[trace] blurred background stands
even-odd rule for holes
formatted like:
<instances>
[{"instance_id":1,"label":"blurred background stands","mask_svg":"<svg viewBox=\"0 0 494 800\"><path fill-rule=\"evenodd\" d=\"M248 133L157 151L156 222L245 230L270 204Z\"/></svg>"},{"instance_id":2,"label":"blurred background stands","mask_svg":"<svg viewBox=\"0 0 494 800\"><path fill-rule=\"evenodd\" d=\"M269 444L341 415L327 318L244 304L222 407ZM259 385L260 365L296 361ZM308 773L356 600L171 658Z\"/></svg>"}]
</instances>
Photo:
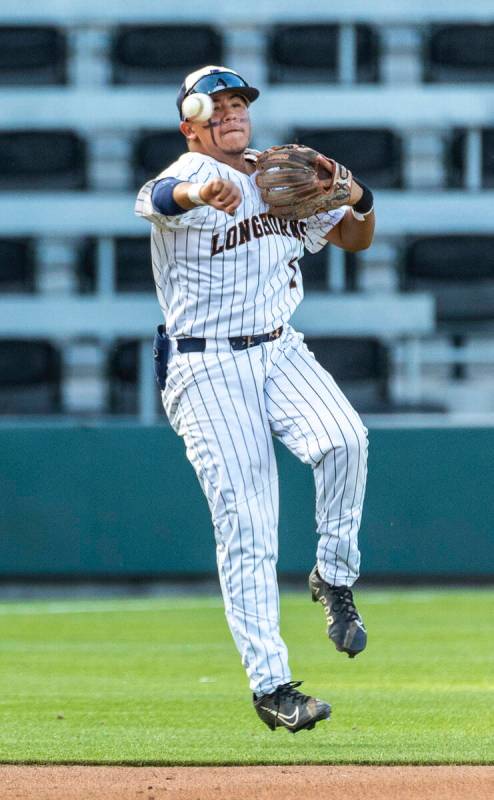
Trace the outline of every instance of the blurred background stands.
<instances>
[{"instance_id":1,"label":"blurred background stands","mask_svg":"<svg viewBox=\"0 0 494 800\"><path fill-rule=\"evenodd\" d=\"M124 415L148 423L162 417L151 370L150 347L154 322L160 322L150 265L147 225L133 216L134 197L139 186L183 152L175 101L178 84L186 73L205 63L231 64L262 90L261 102L252 106L256 147L297 140L338 158L375 189L379 225L370 250L351 255L332 247L302 260L307 297L293 320L306 334L309 345L365 414L395 414L403 410L494 411L493 259L494 200L494 26L491 2L375 2L371 8L361 0L334 11L316 0L309 19L296 3L267 0L256 14L219 0L213 19L207 6L194 1L171 13L153 0L126 9L115 0L106 3L48 0L32 10L5 0L0 11L0 339L3 373L0 385L1 414L52 414L78 418ZM41 397L28 396L36 386Z\"/></svg>"}]
</instances>

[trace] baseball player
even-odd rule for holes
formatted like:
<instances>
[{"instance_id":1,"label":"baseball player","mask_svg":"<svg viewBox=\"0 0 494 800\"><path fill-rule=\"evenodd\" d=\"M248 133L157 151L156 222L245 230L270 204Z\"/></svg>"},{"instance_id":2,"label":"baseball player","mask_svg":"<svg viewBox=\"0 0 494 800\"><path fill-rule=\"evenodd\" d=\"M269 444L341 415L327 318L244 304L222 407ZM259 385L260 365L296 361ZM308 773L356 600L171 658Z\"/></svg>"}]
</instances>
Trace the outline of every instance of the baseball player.
<instances>
[{"instance_id":1,"label":"baseball player","mask_svg":"<svg viewBox=\"0 0 494 800\"><path fill-rule=\"evenodd\" d=\"M360 558L357 541L366 481L367 431L347 399L305 345L303 335L290 326L290 317L304 296L299 260L306 249L314 253L328 243L353 252L370 246L374 227L372 192L340 165L336 165L347 189L333 207L302 218L284 218L273 213L259 184L258 153L248 148L251 134L249 106L260 93L228 67L207 66L185 77L177 98L185 154L139 190L135 212L150 221L152 264L158 299L166 321L155 338L155 362L164 408L174 431L184 439L187 454L209 504L215 535L218 571L228 623L250 682L255 710L268 728L309 729L330 715L330 704L297 691L301 682L292 680L286 646L280 635L277 572L278 478L272 437L276 437L313 470L316 492L317 555L309 580L313 600L324 604L329 634L337 649L353 657L366 647L366 630L353 601L351 587L358 576Z\"/></svg>"}]
</instances>

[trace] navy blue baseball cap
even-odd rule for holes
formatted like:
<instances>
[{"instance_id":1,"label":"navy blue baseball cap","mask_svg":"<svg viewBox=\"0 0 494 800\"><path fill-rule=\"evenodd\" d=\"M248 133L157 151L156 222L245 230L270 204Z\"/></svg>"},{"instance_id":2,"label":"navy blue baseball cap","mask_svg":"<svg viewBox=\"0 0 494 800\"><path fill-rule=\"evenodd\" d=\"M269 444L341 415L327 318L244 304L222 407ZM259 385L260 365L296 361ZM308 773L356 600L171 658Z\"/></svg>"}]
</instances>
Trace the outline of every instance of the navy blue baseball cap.
<instances>
[{"instance_id":1,"label":"navy blue baseball cap","mask_svg":"<svg viewBox=\"0 0 494 800\"><path fill-rule=\"evenodd\" d=\"M259 90L250 86L238 73L231 69L226 67L209 65L195 71L187 76L181 86L177 98L177 105L181 119L183 119L182 110L182 104L185 97L194 93L200 93L211 95L226 91L236 90L237 93L247 98L250 103L259 97Z\"/></svg>"}]
</instances>

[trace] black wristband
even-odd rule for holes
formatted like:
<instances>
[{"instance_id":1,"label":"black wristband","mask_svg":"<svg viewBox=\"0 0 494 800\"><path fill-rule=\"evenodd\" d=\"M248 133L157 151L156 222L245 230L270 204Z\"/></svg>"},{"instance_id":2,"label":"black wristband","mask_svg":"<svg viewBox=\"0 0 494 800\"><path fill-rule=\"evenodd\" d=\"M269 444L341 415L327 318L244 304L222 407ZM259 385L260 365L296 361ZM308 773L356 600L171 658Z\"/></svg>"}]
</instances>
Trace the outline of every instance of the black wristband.
<instances>
[{"instance_id":1,"label":"black wristband","mask_svg":"<svg viewBox=\"0 0 494 800\"><path fill-rule=\"evenodd\" d=\"M358 202L352 207L355 212L360 214L365 215L371 212L373 208L374 202L373 194L371 190L360 180L354 176L353 177L357 184L362 188L363 192L362 196Z\"/></svg>"}]
</instances>

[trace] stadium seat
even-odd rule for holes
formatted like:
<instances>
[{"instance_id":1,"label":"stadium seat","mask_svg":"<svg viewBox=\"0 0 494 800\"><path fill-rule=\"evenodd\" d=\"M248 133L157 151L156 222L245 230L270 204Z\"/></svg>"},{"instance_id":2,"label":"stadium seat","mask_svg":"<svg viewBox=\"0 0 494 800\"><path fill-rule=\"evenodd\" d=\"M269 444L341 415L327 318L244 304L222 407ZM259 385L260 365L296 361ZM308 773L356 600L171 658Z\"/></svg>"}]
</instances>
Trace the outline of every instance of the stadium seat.
<instances>
[{"instance_id":1,"label":"stadium seat","mask_svg":"<svg viewBox=\"0 0 494 800\"><path fill-rule=\"evenodd\" d=\"M186 74L206 64L223 64L222 36L213 28L205 25L148 25L118 28L115 33L112 46L113 82L117 84L171 83L178 84Z\"/></svg>"},{"instance_id":2,"label":"stadium seat","mask_svg":"<svg viewBox=\"0 0 494 800\"><path fill-rule=\"evenodd\" d=\"M0 239L0 293L33 292L35 287L34 262L32 242L26 239L6 238L8 239Z\"/></svg>"},{"instance_id":3,"label":"stadium seat","mask_svg":"<svg viewBox=\"0 0 494 800\"><path fill-rule=\"evenodd\" d=\"M311 290L316 291L328 290L328 249L325 247L317 253L312 254L308 252L300 259L299 263L303 278L303 283L305 291Z\"/></svg>"},{"instance_id":4,"label":"stadium seat","mask_svg":"<svg viewBox=\"0 0 494 800\"><path fill-rule=\"evenodd\" d=\"M82 189L86 187L86 153L85 144L74 132L61 130L40 131L23 130L0 132L0 190L9 189Z\"/></svg>"},{"instance_id":5,"label":"stadium seat","mask_svg":"<svg viewBox=\"0 0 494 800\"><path fill-rule=\"evenodd\" d=\"M494 24L448 24L432 26L424 44L424 80L428 82L491 82L494 78Z\"/></svg>"},{"instance_id":6,"label":"stadium seat","mask_svg":"<svg viewBox=\"0 0 494 800\"><path fill-rule=\"evenodd\" d=\"M449 148L446 148L446 160L447 183L450 188L460 188L465 185L465 171L466 167L465 160L466 131L462 130L456 130L453 134ZM482 188L494 188L494 128L483 129L481 133L482 159L481 164Z\"/></svg>"},{"instance_id":7,"label":"stadium seat","mask_svg":"<svg viewBox=\"0 0 494 800\"><path fill-rule=\"evenodd\" d=\"M109 409L111 413L129 415L136 415L138 407L138 399L137 382L138 374L139 342L135 340L116 341L110 356L108 366L109 400Z\"/></svg>"},{"instance_id":8,"label":"stadium seat","mask_svg":"<svg viewBox=\"0 0 494 800\"><path fill-rule=\"evenodd\" d=\"M463 129L453 131L450 139L445 148L444 155L444 162L447 186L450 188L460 188L464 186L465 166L465 153L466 133Z\"/></svg>"},{"instance_id":9,"label":"stadium seat","mask_svg":"<svg viewBox=\"0 0 494 800\"><path fill-rule=\"evenodd\" d=\"M407 290L432 292L436 302L438 327L453 333L472 333L476 330L494 330L494 236L453 235L427 237L409 241L405 250L403 268L403 288Z\"/></svg>"},{"instance_id":10,"label":"stadium seat","mask_svg":"<svg viewBox=\"0 0 494 800\"><path fill-rule=\"evenodd\" d=\"M54 27L22 26L15 27L0 26L0 85L39 85L62 84L66 83L66 42L64 34Z\"/></svg>"},{"instance_id":11,"label":"stadium seat","mask_svg":"<svg viewBox=\"0 0 494 800\"><path fill-rule=\"evenodd\" d=\"M78 291L82 294L89 294L95 292L96 288L97 272L96 260L97 258L97 240L88 238L81 241L76 250L76 272L78 283Z\"/></svg>"},{"instance_id":12,"label":"stadium seat","mask_svg":"<svg viewBox=\"0 0 494 800\"><path fill-rule=\"evenodd\" d=\"M410 241L405 250L403 262L403 277L402 288L406 290L431 292L435 300L436 306L437 331L448 336L455 351L461 352L469 337L494 333L494 236L452 235L427 237ZM450 367L450 377L457 380L467 377L467 365L463 359L454 357L445 361ZM473 353L470 361L475 362Z\"/></svg>"},{"instance_id":13,"label":"stadium seat","mask_svg":"<svg viewBox=\"0 0 494 800\"><path fill-rule=\"evenodd\" d=\"M339 29L335 24L298 24L296 25L277 25L271 31L268 43L268 59L269 81L273 83L338 82ZM375 82L379 80L378 67L379 44L376 32L367 25L356 25L356 73L358 82Z\"/></svg>"},{"instance_id":14,"label":"stadium seat","mask_svg":"<svg viewBox=\"0 0 494 800\"><path fill-rule=\"evenodd\" d=\"M289 140L311 147L333 158L346 166L372 188L401 188L403 184L402 173L402 150L400 138L392 131L385 129L331 129L297 129L289 136Z\"/></svg>"},{"instance_id":15,"label":"stadium seat","mask_svg":"<svg viewBox=\"0 0 494 800\"><path fill-rule=\"evenodd\" d=\"M494 128L484 129L482 133L482 184L484 188L494 188Z\"/></svg>"},{"instance_id":16,"label":"stadium seat","mask_svg":"<svg viewBox=\"0 0 494 800\"><path fill-rule=\"evenodd\" d=\"M358 338L336 337L314 338L306 336L305 340L309 349L326 370L330 373L358 411L374 413L393 411L388 395L388 357L386 349L377 339L369 337Z\"/></svg>"},{"instance_id":17,"label":"stadium seat","mask_svg":"<svg viewBox=\"0 0 494 800\"><path fill-rule=\"evenodd\" d=\"M325 247L317 253L312 254L307 251L303 257L299 262L303 278L303 282L305 291L321 291L328 290L330 285L329 276L329 271L331 267L331 257L332 251L329 247ZM356 287L357 257L355 253L345 252L344 257L345 266L344 287L345 291L354 291Z\"/></svg>"},{"instance_id":18,"label":"stadium seat","mask_svg":"<svg viewBox=\"0 0 494 800\"><path fill-rule=\"evenodd\" d=\"M61 409L61 362L59 353L51 343L37 340L22 340L0 339L0 414L44 414L59 413Z\"/></svg>"},{"instance_id":19,"label":"stadium seat","mask_svg":"<svg viewBox=\"0 0 494 800\"><path fill-rule=\"evenodd\" d=\"M116 271L116 286L118 292L155 292L155 286L152 271L149 237L116 238L115 245Z\"/></svg>"},{"instance_id":20,"label":"stadium seat","mask_svg":"<svg viewBox=\"0 0 494 800\"><path fill-rule=\"evenodd\" d=\"M140 134L135 144L133 157L134 171L134 178L136 186L140 186L158 174L174 161L182 154L188 150L184 137L178 129L158 132L144 132Z\"/></svg>"}]
</instances>

